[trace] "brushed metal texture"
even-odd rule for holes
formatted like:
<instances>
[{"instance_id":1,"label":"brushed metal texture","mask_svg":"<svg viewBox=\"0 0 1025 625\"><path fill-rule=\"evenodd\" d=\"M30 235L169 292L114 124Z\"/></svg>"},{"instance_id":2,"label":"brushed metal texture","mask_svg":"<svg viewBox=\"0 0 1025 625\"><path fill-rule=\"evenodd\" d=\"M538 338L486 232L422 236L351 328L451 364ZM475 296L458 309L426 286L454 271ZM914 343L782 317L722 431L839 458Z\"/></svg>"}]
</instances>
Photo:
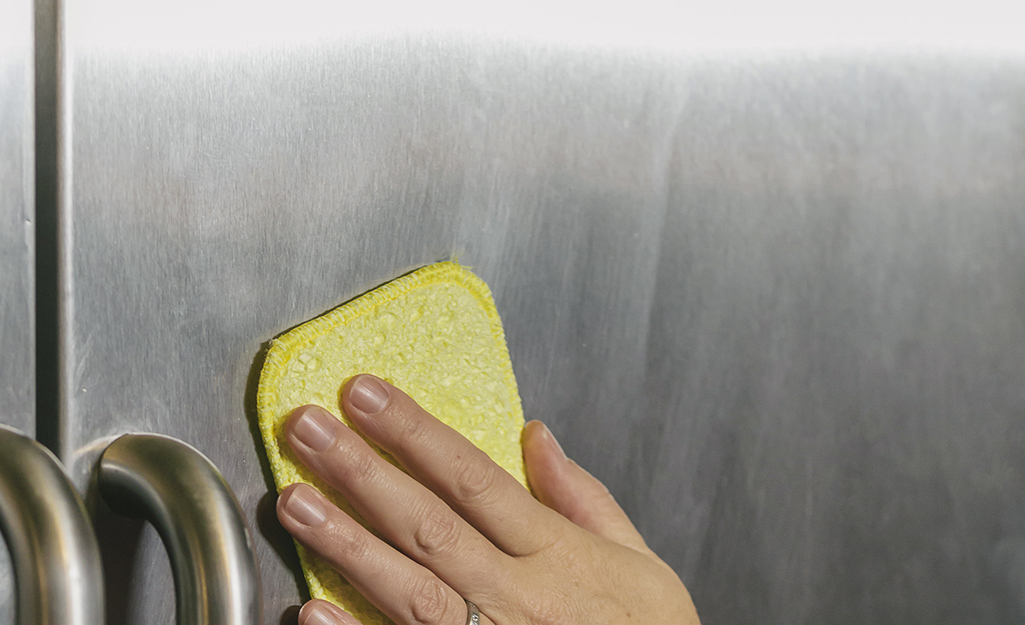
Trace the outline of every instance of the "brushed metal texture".
<instances>
[{"instance_id":1,"label":"brushed metal texture","mask_svg":"<svg viewBox=\"0 0 1025 625\"><path fill-rule=\"evenodd\" d=\"M0 423L17 429L31 436L35 434L34 293L34 162L32 40L32 4L21 0L0 0L0 356Z\"/></svg>"},{"instance_id":2,"label":"brushed metal texture","mask_svg":"<svg viewBox=\"0 0 1025 625\"><path fill-rule=\"evenodd\" d=\"M32 42L32 3L27 0L0 0L0 424L15 428L31 437L35 434L34 285L34 242L33 235L34 201L33 189L34 165ZM0 541L0 625L13 625L15 617L15 591L12 563L5 544Z\"/></svg>"},{"instance_id":3,"label":"brushed metal texture","mask_svg":"<svg viewBox=\"0 0 1025 625\"><path fill-rule=\"evenodd\" d=\"M1025 320L1025 58L1021 53L810 48L793 52L704 53L679 46L602 45L600 36L568 44L546 33L450 32L444 28L347 30L345 10L282 15L282 30L313 35L291 41L250 14L196 10L197 32L131 11L114 14L111 2L69 1L69 200L63 214L67 255L62 456L81 481L106 440L128 431L151 431L182 438L217 464L255 526L267 624L304 595L292 546L272 519L272 486L255 428L254 392L263 347L269 338L414 267L455 255L494 287L528 416L547 420L569 454L607 483L650 542L684 578L704 619L713 623L1015 623L1025 614ZM125 552L109 571L125 591L107 608L117 622L168 621L174 611L169 569L154 531L133 525L105 536L104 549Z\"/></svg>"}]
</instances>

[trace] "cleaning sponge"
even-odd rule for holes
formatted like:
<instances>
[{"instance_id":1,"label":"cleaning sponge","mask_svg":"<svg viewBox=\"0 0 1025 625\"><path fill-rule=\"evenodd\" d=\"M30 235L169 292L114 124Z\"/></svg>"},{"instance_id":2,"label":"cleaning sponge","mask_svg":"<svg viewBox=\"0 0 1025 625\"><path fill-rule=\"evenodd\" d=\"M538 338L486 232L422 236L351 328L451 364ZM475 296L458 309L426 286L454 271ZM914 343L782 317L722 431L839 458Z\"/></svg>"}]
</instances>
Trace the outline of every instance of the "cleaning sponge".
<instances>
[{"instance_id":1,"label":"cleaning sponge","mask_svg":"<svg viewBox=\"0 0 1025 625\"><path fill-rule=\"evenodd\" d=\"M278 490L298 481L313 484L338 506L362 522L344 498L298 462L283 437L283 424L294 409L305 404L318 404L348 423L340 408L339 394L346 379L360 373L373 373L408 393L420 405L469 439L526 486L520 441L524 418L500 320L487 285L468 270L450 261L421 268L382 286L280 336L271 343L260 378L257 401L260 428ZM392 623L361 596L332 568L299 546L299 556L312 597L332 601L367 625Z\"/></svg>"}]
</instances>

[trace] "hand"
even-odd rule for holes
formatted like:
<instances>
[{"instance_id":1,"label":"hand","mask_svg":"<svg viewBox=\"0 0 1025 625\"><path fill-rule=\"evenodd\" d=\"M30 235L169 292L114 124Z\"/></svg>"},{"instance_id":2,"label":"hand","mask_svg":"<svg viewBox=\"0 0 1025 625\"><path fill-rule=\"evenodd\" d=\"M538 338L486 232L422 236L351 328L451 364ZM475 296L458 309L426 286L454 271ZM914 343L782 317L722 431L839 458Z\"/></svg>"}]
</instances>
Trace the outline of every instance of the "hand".
<instances>
[{"instance_id":1,"label":"hand","mask_svg":"<svg viewBox=\"0 0 1025 625\"><path fill-rule=\"evenodd\" d=\"M468 599L479 607L481 625L546 625L699 624L689 593L674 572L653 553L603 485L568 458L545 426L536 420L527 424L522 442L528 479L536 497L461 435L431 416L400 390L372 376L359 375L348 382L342 393L342 407L357 429L397 459L409 475L380 458L360 436L322 408L307 405L294 411L286 426L286 437L299 459L340 492L383 538L371 534L307 484L293 484L283 491L276 506L281 524L303 545L331 563L350 583L398 625L465 625ZM313 599L300 612L299 625L357 625L355 618L329 603Z\"/></svg>"}]
</instances>

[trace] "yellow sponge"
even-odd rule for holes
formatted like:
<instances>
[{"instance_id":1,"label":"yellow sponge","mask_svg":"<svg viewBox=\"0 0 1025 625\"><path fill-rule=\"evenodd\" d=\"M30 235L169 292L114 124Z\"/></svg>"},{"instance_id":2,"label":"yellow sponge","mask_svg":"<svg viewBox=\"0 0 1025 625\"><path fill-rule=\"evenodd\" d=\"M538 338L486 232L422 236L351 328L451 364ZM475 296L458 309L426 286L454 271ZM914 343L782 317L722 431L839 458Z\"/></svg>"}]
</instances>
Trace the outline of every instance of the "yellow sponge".
<instances>
[{"instance_id":1,"label":"yellow sponge","mask_svg":"<svg viewBox=\"0 0 1025 625\"><path fill-rule=\"evenodd\" d=\"M405 391L432 414L459 431L526 486L520 441L524 418L500 320L487 285L469 271L452 262L443 262L409 273L280 336L272 342L260 378L257 401L260 428L278 489L300 481L315 485L336 504L362 522L345 500L297 461L282 436L282 426L293 409L306 404L318 404L348 423L340 408L339 393L345 381L357 373L373 373ZM358 618L365 625L392 623L325 563L299 547L301 562L312 597L332 601Z\"/></svg>"}]
</instances>

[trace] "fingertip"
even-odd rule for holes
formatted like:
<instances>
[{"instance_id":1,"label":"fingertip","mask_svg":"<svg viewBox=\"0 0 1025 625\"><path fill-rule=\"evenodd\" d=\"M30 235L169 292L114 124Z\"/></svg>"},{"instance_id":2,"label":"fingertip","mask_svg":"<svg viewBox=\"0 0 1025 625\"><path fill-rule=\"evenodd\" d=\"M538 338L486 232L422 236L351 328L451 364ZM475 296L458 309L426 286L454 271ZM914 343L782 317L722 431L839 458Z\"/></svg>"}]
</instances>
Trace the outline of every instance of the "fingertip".
<instances>
[{"instance_id":1,"label":"fingertip","mask_svg":"<svg viewBox=\"0 0 1025 625\"><path fill-rule=\"evenodd\" d=\"M292 412L285 427L286 437L290 447L299 454L305 463L309 464L313 457L307 452L323 452L336 443L338 436L338 430L341 424L338 418L321 406L310 404L300 407Z\"/></svg>"},{"instance_id":2,"label":"fingertip","mask_svg":"<svg viewBox=\"0 0 1025 625\"><path fill-rule=\"evenodd\" d=\"M560 473L568 461L566 454L547 426L539 420L533 420L525 425L522 437L522 442L524 453L524 460L531 485L536 490L546 490L544 482L550 481L556 473Z\"/></svg>"},{"instance_id":3,"label":"fingertip","mask_svg":"<svg viewBox=\"0 0 1025 625\"><path fill-rule=\"evenodd\" d=\"M522 442L524 447L539 448L546 455L557 460L566 460L567 456L559 443L549 428L542 422L538 420L532 420L525 425L524 429Z\"/></svg>"},{"instance_id":4,"label":"fingertip","mask_svg":"<svg viewBox=\"0 0 1025 625\"><path fill-rule=\"evenodd\" d=\"M315 599L307 602L300 611L298 619L299 625L360 625L356 619L346 612L329 602L323 600Z\"/></svg>"},{"instance_id":5,"label":"fingertip","mask_svg":"<svg viewBox=\"0 0 1025 625\"><path fill-rule=\"evenodd\" d=\"M291 412L286 420L286 427L290 427L308 413L319 414L325 413L330 414L326 409L321 406L314 404L306 404L296 408Z\"/></svg>"},{"instance_id":6,"label":"fingertip","mask_svg":"<svg viewBox=\"0 0 1025 625\"><path fill-rule=\"evenodd\" d=\"M542 422L538 420L532 420L526 423L521 434L521 443L525 449L536 444L540 437L543 436L543 432L546 428Z\"/></svg>"},{"instance_id":7,"label":"fingertip","mask_svg":"<svg viewBox=\"0 0 1025 625\"><path fill-rule=\"evenodd\" d=\"M294 534L298 529L315 527L323 524L327 517L327 512L321 496L314 488L302 483L296 483L285 488L277 500L276 510L279 521L289 531Z\"/></svg>"},{"instance_id":8,"label":"fingertip","mask_svg":"<svg viewBox=\"0 0 1025 625\"><path fill-rule=\"evenodd\" d=\"M280 520L283 511L291 494L299 485L298 483L293 483L282 489L277 498L275 507Z\"/></svg>"},{"instance_id":9,"label":"fingertip","mask_svg":"<svg viewBox=\"0 0 1025 625\"><path fill-rule=\"evenodd\" d=\"M560 499L559 494L566 479L565 470L568 465L567 459L554 437L545 424L537 420L533 420L525 425L522 436L524 463L528 482L535 497L542 503L549 507L555 507L553 504Z\"/></svg>"},{"instance_id":10,"label":"fingertip","mask_svg":"<svg viewBox=\"0 0 1025 625\"><path fill-rule=\"evenodd\" d=\"M544 439L546 444L550 446L553 454L560 460L569 460L561 445L551 431L546 425L542 424L543 429L542 436Z\"/></svg>"},{"instance_id":11,"label":"fingertip","mask_svg":"<svg viewBox=\"0 0 1025 625\"><path fill-rule=\"evenodd\" d=\"M384 380L371 374L362 373L353 376L345 381L342 386L339 397L342 408L351 417L372 417L384 411L392 404L395 393L398 389Z\"/></svg>"},{"instance_id":12,"label":"fingertip","mask_svg":"<svg viewBox=\"0 0 1025 625\"><path fill-rule=\"evenodd\" d=\"M283 489L278 495L275 505L275 513L279 523L288 531L291 519L286 510L287 501L291 496L292 492L297 486L297 484L291 484Z\"/></svg>"},{"instance_id":13,"label":"fingertip","mask_svg":"<svg viewBox=\"0 0 1025 625\"><path fill-rule=\"evenodd\" d=\"M356 380L361 377L369 374L356 374L346 379L342 384L339 393L339 405L344 412L351 418L351 403L349 398L350 396L352 387Z\"/></svg>"}]
</instances>

